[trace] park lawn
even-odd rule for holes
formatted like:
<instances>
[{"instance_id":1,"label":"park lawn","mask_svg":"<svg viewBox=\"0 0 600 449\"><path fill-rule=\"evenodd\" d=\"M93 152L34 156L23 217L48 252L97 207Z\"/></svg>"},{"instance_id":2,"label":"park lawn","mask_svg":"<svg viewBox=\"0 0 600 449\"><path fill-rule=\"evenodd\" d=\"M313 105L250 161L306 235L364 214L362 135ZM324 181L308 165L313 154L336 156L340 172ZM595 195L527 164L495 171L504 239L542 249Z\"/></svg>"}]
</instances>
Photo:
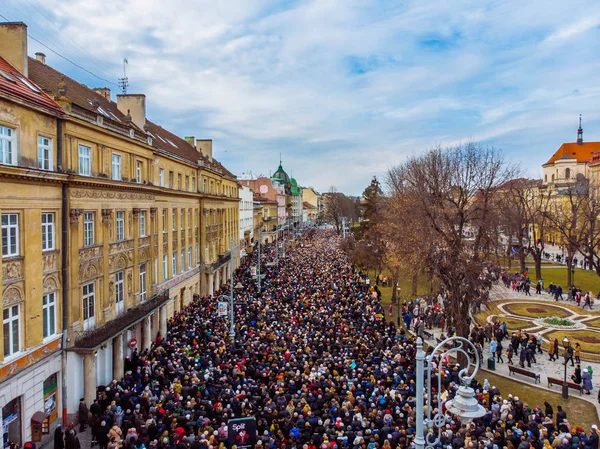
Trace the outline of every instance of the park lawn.
<instances>
[{"instance_id":1,"label":"park lawn","mask_svg":"<svg viewBox=\"0 0 600 449\"><path fill-rule=\"evenodd\" d=\"M408 301L429 294L430 288L430 282L423 276L420 277L417 285L417 297L410 294L412 287L412 279L408 276L401 276L399 284L401 289L399 293L401 303L404 301ZM381 303L386 306L391 303L392 293L392 287L382 287L380 284L378 287L382 294L381 299ZM369 271L368 275L371 280L371 286L375 286L375 276L373 271Z\"/></svg>"},{"instance_id":2,"label":"park lawn","mask_svg":"<svg viewBox=\"0 0 600 449\"><path fill-rule=\"evenodd\" d=\"M504 399L510 394L517 395L519 399L533 408L537 405L544 407L543 403L547 400L553 407L556 415L557 405L562 405L567 414L569 422L573 425L580 426L589 431L591 424L598 424L598 417L596 409L593 404L573 396L570 391L569 401L563 401L558 386L553 387L558 391L557 393L525 384L493 373L488 371L479 371L476 377L482 383L487 378L492 386L498 387Z\"/></svg>"},{"instance_id":3,"label":"park lawn","mask_svg":"<svg viewBox=\"0 0 600 449\"><path fill-rule=\"evenodd\" d=\"M575 269L574 284L584 292L591 291L595 296L600 290L600 276L593 271L580 269ZM546 267L542 266L542 278L544 281L544 285L546 288L552 283L563 287L563 292L566 292L567 288L567 269L565 266L555 267ZM537 283L537 279L535 275L535 271L533 267L527 267L530 268L529 275L533 282Z\"/></svg>"},{"instance_id":4,"label":"park lawn","mask_svg":"<svg viewBox=\"0 0 600 449\"><path fill-rule=\"evenodd\" d=\"M571 315L568 311L562 308L553 306L546 303L535 303L526 301L528 302L511 303L504 305L504 309L508 312L524 318L533 318L554 317L565 318Z\"/></svg>"},{"instance_id":5,"label":"park lawn","mask_svg":"<svg viewBox=\"0 0 600 449\"><path fill-rule=\"evenodd\" d=\"M545 338L556 338L560 343L565 336L569 338L572 346L575 346L576 341L580 343L582 350L582 357L586 359L588 354L592 354L598 356L600 353L600 332L592 330L561 329L560 329L551 332L544 335Z\"/></svg>"}]
</instances>

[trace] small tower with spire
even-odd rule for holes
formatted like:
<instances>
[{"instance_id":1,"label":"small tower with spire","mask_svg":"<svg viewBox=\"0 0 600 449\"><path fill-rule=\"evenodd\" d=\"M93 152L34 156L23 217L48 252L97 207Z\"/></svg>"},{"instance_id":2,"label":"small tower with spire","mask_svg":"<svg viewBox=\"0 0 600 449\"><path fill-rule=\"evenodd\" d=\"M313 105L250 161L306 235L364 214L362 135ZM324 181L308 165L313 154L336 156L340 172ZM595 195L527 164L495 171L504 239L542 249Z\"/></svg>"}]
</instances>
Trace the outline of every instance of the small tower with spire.
<instances>
[{"instance_id":1,"label":"small tower with spire","mask_svg":"<svg viewBox=\"0 0 600 449\"><path fill-rule=\"evenodd\" d=\"M579 127L577 133L577 144L579 145L583 145L583 130L581 125L582 119L581 115L580 113L579 122Z\"/></svg>"}]
</instances>

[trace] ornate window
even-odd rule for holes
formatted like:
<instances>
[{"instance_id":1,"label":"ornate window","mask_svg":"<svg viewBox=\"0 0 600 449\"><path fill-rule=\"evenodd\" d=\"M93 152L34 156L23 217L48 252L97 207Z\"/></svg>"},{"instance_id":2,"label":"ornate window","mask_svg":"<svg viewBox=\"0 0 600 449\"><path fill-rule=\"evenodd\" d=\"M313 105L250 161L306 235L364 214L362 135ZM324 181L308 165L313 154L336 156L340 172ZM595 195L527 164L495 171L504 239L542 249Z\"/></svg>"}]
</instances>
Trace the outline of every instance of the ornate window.
<instances>
[{"instance_id":1,"label":"ornate window","mask_svg":"<svg viewBox=\"0 0 600 449\"><path fill-rule=\"evenodd\" d=\"M91 176L91 147L83 145L79 145L78 150L79 148L79 174L85 176Z\"/></svg>"},{"instance_id":2,"label":"ornate window","mask_svg":"<svg viewBox=\"0 0 600 449\"><path fill-rule=\"evenodd\" d=\"M83 311L83 327L84 331L90 330L95 328L95 285L93 282L83 286L82 289Z\"/></svg>"},{"instance_id":3,"label":"ornate window","mask_svg":"<svg viewBox=\"0 0 600 449\"><path fill-rule=\"evenodd\" d=\"M143 303L146 299L146 265L145 263L140 265L139 282L140 280L140 299Z\"/></svg>"},{"instance_id":4,"label":"ornate window","mask_svg":"<svg viewBox=\"0 0 600 449\"><path fill-rule=\"evenodd\" d=\"M52 292L42 296L43 304L43 338L45 339L52 336L56 333L56 293Z\"/></svg>"},{"instance_id":5,"label":"ornate window","mask_svg":"<svg viewBox=\"0 0 600 449\"><path fill-rule=\"evenodd\" d=\"M55 249L55 217L54 213L42 213L42 251L49 251Z\"/></svg>"},{"instance_id":6,"label":"ornate window","mask_svg":"<svg viewBox=\"0 0 600 449\"><path fill-rule=\"evenodd\" d=\"M19 255L19 214L2 214L2 257L10 257Z\"/></svg>"},{"instance_id":7,"label":"ornate window","mask_svg":"<svg viewBox=\"0 0 600 449\"><path fill-rule=\"evenodd\" d=\"M45 170L52 170L53 166L52 161L52 140L48 138L42 136L38 136L38 168Z\"/></svg>"},{"instance_id":8,"label":"ornate window","mask_svg":"<svg viewBox=\"0 0 600 449\"><path fill-rule=\"evenodd\" d=\"M84 215L84 246L90 246L94 245L94 212L85 212Z\"/></svg>"},{"instance_id":9,"label":"ornate window","mask_svg":"<svg viewBox=\"0 0 600 449\"><path fill-rule=\"evenodd\" d=\"M122 156L117 154L112 154L112 179L115 180L122 180Z\"/></svg>"},{"instance_id":10,"label":"ornate window","mask_svg":"<svg viewBox=\"0 0 600 449\"><path fill-rule=\"evenodd\" d=\"M4 346L4 357L12 356L20 351L20 305L17 304L3 309L3 324Z\"/></svg>"},{"instance_id":11,"label":"ornate window","mask_svg":"<svg viewBox=\"0 0 600 449\"><path fill-rule=\"evenodd\" d=\"M117 241L121 241L125 239L125 212L123 211L117 211L116 214L116 239Z\"/></svg>"}]
</instances>

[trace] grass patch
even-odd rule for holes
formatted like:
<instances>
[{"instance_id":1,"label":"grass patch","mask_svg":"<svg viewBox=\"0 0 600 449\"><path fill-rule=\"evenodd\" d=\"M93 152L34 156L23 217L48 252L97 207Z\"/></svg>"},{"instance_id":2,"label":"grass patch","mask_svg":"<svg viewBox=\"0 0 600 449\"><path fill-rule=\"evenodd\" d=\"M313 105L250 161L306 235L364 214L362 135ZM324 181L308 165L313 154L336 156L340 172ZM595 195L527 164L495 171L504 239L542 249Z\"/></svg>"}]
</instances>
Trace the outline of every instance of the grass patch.
<instances>
[{"instance_id":1,"label":"grass patch","mask_svg":"<svg viewBox=\"0 0 600 449\"><path fill-rule=\"evenodd\" d=\"M600 318L593 318L586 321L580 321L583 323L587 325L588 326L599 328L600 328Z\"/></svg>"},{"instance_id":2,"label":"grass patch","mask_svg":"<svg viewBox=\"0 0 600 449\"><path fill-rule=\"evenodd\" d=\"M579 269L575 269L574 282L575 286L582 289L583 292L591 291L596 295L600 290L600 277L593 271ZM546 288L552 283L563 286L563 291L566 291L568 287L567 280L567 268L564 266L561 267L553 268L548 267L545 270L542 266L542 278L544 281L544 285ZM534 268L530 267L529 275L535 285L537 281Z\"/></svg>"},{"instance_id":3,"label":"grass patch","mask_svg":"<svg viewBox=\"0 0 600 449\"><path fill-rule=\"evenodd\" d=\"M492 385L498 387L501 393L504 398L511 394L518 396L525 403L529 405L532 409L539 405L544 409L544 402L548 401L553 407L556 414L557 405L562 405L567 414L569 422L573 425L581 426L588 431L592 424L598 423L598 417L596 409L594 405L590 403L573 396L571 393L568 401L563 401L560 392L556 393L521 383L487 371L483 372L480 371L476 377L482 383L486 377ZM560 387L556 386L554 388L558 391Z\"/></svg>"},{"instance_id":4,"label":"grass patch","mask_svg":"<svg viewBox=\"0 0 600 449\"><path fill-rule=\"evenodd\" d=\"M561 308L546 304L529 302L513 303L505 304L504 309L509 313L526 318L541 318L550 317L565 318L571 315L569 312Z\"/></svg>"},{"instance_id":5,"label":"grass patch","mask_svg":"<svg viewBox=\"0 0 600 449\"><path fill-rule=\"evenodd\" d=\"M579 342L584 352L598 354L600 353L600 332L589 330L561 329L550 332L544 335L545 338L557 338L562 347L561 341L565 336L569 338L572 346L575 346L575 342Z\"/></svg>"},{"instance_id":6,"label":"grass patch","mask_svg":"<svg viewBox=\"0 0 600 449\"><path fill-rule=\"evenodd\" d=\"M411 277L407 275L401 275L399 283L400 289L399 295L401 304L405 301L409 301L416 298L422 297L429 294L430 290L430 281L423 276L420 276L417 285L417 295L411 295L412 285ZM382 287L380 283L378 287L382 294L381 299L381 304L388 306L391 302L393 287ZM371 280L371 286L375 286L375 275L373 271L369 271L367 274ZM388 275L389 282L391 283L391 276ZM385 270L383 275L386 275Z\"/></svg>"},{"instance_id":7,"label":"grass patch","mask_svg":"<svg viewBox=\"0 0 600 449\"><path fill-rule=\"evenodd\" d=\"M504 317L495 317L497 321L501 322L506 322L507 327L508 331L515 331L530 328L534 325L531 322L523 319Z\"/></svg>"}]
</instances>

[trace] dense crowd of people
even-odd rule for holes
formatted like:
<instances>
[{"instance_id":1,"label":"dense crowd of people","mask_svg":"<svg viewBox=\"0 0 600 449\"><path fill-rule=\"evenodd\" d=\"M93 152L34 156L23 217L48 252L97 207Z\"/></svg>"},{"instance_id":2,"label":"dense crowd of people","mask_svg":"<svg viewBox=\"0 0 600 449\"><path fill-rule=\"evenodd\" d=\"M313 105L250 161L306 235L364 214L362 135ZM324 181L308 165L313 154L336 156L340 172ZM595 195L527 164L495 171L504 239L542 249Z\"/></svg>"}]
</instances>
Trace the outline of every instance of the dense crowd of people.
<instances>
[{"instance_id":1,"label":"dense crowd of people","mask_svg":"<svg viewBox=\"0 0 600 449\"><path fill-rule=\"evenodd\" d=\"M251 275L251 267L257 263L254 252L234 275L234 284L241 282L244 288L236 294L236 336L232 342L226 317L218 317L216 296L197 299L168 322L168 334L159 337L148 351L136 352L126 360L126 375L99 389L97 399L89 406L90 422L86 403L82 403L82 425L90 425L95 444L102 449L214 449L227 447L228 420L252 415L256 421L257 441L254 449L390 449L414 447L416 412L415 396L424 393L415 390L415 341L412 335L386 318L375 288L350 264L338 247L339 241L330 230L312 230L296 240L286 257L273 266L274 250L270 245L263 249L262 266L267 275L259 292ZM442 448L525 449L599 447L595 427L588 432L569 423L565 411L558 407L556 413L550 404L533 408L516 397L505 395L494 386L473 382L478 401L488 410L484 417L464 426L453 416L442 426ZM442 376L440 396L444 401L453 397L459 385L459 366L450 361L433 359ZM439 325L443 318L443 294L406 313L429 326ZM64 442L62 428L55 434L55 449L79 449L75 427L67 427ZM431 399L434 414L441 406L435 394ZM428 307L428 318L418 314Z\"/></svg>"}]
</instances>

